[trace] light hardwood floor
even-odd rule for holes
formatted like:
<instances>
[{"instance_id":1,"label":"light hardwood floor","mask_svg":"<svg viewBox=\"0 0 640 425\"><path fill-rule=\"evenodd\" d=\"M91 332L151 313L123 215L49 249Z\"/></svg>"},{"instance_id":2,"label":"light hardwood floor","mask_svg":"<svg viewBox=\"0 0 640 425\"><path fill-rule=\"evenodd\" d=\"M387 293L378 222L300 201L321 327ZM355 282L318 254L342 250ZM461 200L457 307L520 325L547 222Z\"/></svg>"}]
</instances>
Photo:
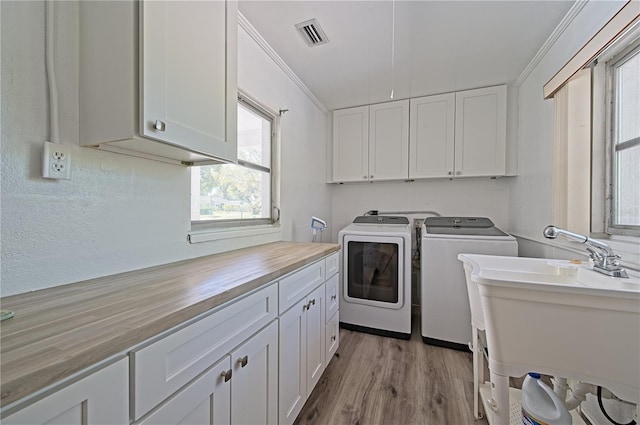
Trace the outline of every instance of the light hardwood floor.
<instances>
[{"instance_id":1,"label":"light hardwood floor","mask_svg":"<svg viewBox=\"0 0 640 425\"><path fill-rule=\"evenodd\" d=\"M421 339L419 328L419 317L414 316L412 338L407 341L340 329L340 347L296 420L295 425L347 424L360 425L486 425L486 420L475 420L473 416L472 354L424 344Z\"/></svg>"}]
</instances>

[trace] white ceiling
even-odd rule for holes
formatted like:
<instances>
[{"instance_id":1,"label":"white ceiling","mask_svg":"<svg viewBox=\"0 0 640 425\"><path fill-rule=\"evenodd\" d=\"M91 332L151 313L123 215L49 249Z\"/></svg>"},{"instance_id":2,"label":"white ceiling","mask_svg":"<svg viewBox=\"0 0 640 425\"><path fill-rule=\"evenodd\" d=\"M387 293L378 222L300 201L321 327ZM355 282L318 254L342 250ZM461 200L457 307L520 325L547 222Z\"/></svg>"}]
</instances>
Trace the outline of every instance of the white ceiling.
<instances>
[{"instance_id":1,"label":"white ceiling","mask_svg":"<svg viewBox=\"0 0 640 425\"><path fill-rule=\"evenodd\" d=\"M393 82L391 77L392 1L254 1L240 0L239 10L328 110L345 107L388 101L393 86L394 99L399 99L515 82L525 68L572 5L574 1L395 1L395 66ZM308 47L295 28L296 24L316 17L330 41L327 45Z\"/></svg>"}]
</instances>

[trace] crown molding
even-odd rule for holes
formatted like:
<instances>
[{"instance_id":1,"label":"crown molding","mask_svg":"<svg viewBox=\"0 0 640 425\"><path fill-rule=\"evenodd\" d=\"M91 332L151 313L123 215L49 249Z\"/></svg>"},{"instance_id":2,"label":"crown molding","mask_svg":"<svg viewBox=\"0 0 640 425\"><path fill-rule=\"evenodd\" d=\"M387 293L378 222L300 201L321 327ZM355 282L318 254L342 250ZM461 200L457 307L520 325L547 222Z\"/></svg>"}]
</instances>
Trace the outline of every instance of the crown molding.
<instances>
[{"instance_id":1,"label":"crown molding","mask_svg":"<svg viewBox=\"0 0 640 425\"><path fill-rule=\"evenodd\" d=\"M577 0L572 6L544 43L518 78L513 85L518 88L526 79L549 51L553 45L565 31L575 18L589 1L590 0Z\"/></svg>"},{"instance_id":2,"label":"crown molding","mask_svg":"<svg viewBox=\"0 0 640 425\"><path fill-rule=\"evenodd\" d=\"M244 29L257 44L292 81L325 115L330 111L322 104L302 81L286 63L275 51L256 29L239 10L238 12L238 23L240 27Z\"/></svg>"}]
</instances>

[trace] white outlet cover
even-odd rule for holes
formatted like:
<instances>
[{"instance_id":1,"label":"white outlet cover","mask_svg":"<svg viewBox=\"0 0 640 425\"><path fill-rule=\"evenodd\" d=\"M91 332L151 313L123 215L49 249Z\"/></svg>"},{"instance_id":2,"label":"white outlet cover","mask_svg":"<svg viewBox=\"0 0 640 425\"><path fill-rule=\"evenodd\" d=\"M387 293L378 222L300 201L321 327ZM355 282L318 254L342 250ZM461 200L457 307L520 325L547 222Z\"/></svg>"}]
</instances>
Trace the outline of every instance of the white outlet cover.
<instances>
[{"instance_id":1,"label":"white outlet cover","mask_svg":"<svg viewBox=\"0 0 640 425\"><path fill-rule=\"evenodd\" d=\"M71 155L70 148L61 144L48 142L44 142L42 172L44 178L71 180Z\"/></svg>"}]
</instances>

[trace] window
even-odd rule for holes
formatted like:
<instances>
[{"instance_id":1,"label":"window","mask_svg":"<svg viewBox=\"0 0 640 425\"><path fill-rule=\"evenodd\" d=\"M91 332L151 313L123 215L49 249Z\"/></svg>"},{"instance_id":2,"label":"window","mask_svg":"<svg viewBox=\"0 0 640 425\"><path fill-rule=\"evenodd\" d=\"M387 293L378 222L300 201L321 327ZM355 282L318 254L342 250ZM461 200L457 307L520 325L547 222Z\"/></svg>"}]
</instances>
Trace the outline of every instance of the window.
<instances>
[{"instance_id":1,"label":"window","mask_svg":"<svg viewBox=\"0 0 640 425\"><path fill-rule=\"evenodd\" d=\"M238 101L238 126L237 130L238 152L238 160L236 164L222 164L192 167L191 172L191 217L192 225L198 225L226 227L259 224L271 224L278 220L273 217L274 208L272 162L277 130L277 116L246 96L240 95Z\"/></svg>"},{"instance_id":2,"label":"window","mask_svg":"<svg viewBox=\"0 0 640 425\"><path fill-rule=\"evenodd\" d=\"M608 89L609 104L611 108L611 117L609 121L608 132L610 136L610 169L608 186L610 194L608 233L630 233L623 230L633 230L638 231L640 227L640 42L636 42L611 60L607 65L607 70L611 82Z\"/></svg>"}]
</instances>

